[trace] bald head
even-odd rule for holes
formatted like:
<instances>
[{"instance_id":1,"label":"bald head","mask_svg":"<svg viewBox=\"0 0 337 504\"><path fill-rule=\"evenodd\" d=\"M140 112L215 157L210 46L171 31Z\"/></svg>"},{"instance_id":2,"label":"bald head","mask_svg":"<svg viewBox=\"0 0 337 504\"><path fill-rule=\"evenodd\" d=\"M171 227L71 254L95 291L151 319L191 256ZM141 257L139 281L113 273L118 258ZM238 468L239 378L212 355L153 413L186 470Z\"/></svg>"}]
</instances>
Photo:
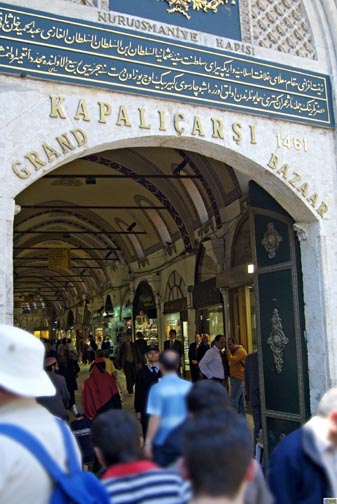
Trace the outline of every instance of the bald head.
<instances>
[{"instance_id":1,"label":"bald head","mask_svg":"<svg viewBox=\"0 0 337 504\"><path fill-rule=\"evenodd\" d=\"M161 353L159 360L161 367L162 372L165 374L165 373L177 371L179 367L180 363L180 357L178 353L176 351L172 350L165 350L165 351Z\"/></svg>"}]
</instances>

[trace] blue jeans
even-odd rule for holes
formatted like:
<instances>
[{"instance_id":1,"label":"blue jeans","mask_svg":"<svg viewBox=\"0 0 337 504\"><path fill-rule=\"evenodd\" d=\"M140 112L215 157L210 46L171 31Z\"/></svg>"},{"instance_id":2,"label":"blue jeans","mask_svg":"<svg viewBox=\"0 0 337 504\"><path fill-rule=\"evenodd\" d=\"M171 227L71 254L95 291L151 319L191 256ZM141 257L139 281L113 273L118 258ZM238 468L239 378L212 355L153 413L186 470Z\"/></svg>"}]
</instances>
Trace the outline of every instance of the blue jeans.
<instances>
[{"instance_id":1,"label":"blue jeans","mask_svg":"<svg viewBox=\"0 0 337 504\"><path fill-rule=\"evenodd\" d=\"M238 379L232 376L230 379L231 388L230 393L230 398L232 407L240 414L244 416L246 415L246 406L244 394L244 381Z\"/></svg>"}]
</instances>

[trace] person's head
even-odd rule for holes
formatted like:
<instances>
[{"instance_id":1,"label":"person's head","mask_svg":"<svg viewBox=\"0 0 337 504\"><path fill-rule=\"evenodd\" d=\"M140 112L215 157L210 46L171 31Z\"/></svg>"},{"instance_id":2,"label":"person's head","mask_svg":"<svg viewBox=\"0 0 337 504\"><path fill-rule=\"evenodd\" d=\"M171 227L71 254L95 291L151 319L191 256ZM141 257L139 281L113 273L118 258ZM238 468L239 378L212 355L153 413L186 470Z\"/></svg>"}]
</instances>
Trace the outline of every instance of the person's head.
<instances>
[{"instance_id":1,"label":"person's head","mask_svg":"<svg viewBox=\"0 0 337 504\"><path fill-rule=\"evenodd\" d=\"M143 339L144 337L143 333L141 331L137 331L136 334L136 338L139 339Z\"/></svg>"},{"instance_id":2,"label":"person's head","mask_svg":"<svg viewBox=\"0 0 337 504\"><path fill-rule=\"evenodd\" d=\"M184 470L191 481L194 497L199 498L221 498L234 499L240 496L244 490L244 482L252 480L255 470L255 463L252 457L252 438L246 422L243 418L231 410L227 410L225 415L213 414L192 418L185 429L182 447Z\"/></svg>"},{"instance_id":3,"label":"person's head","mask_svg":"<svg viewBox=\"0 0 337 504\"><path fill-rule=\"evenodd\" d=\"M104 358L104 350L100 349L99 348L96 352L96 357L99 358Z\"/></svg>"},{"instance_id":4,"label":"person's head","mask_svg":"<svg viewBox=\"0 0 337 504\"><path fill-rule=\"evenodd\" d=\"M221 334L217 335L216 335L214 339L214 344L219 350L223 350L225 348L226 344L226 339L224 335L219 335Z\"/></svg>"},{"instance_id":5,"label":"person's head","mask_svg":"<svg viewBox=\"0 0 337 504\"><path fill-rule=\"evenodd\" d=\"M229 337L227 341L228 349L231 351L235 350L235 349L237 345L236 339L233 337Z\"/></svg>"},{"instance_id":6,"label":"person's head","mask_svg":"<svg viewBox=\"0 0 337 504\"><path fill-rule=\"evenodd\" d=\"M130 343L131 341L131 335L130 333L126 333L124 336L124 342L126 343Z\"/></svg>"},{"instance_id":7,"label":"person's head","mask_svg":"<svg viewBox=\"0 0 337 504\"><path fill-rule=\"evenodd\" d=\"M159 355L160 355L158 346L154 344L150 344L147 348L146 355L148 362L152 365L157 364L159 361Z\"/></svg>"},{"instance_id":8,"label":"person's head","mask_svg":"<svg viewBox=\"0 0 337 504\"><path fill-rule=\"evenodd\" d=\"M328 431L327 434L329 439L334 446L337 446L337 388L331 388L324 394L319 403L318 408L317 414L327 420L327 427Z\"/></svg>"},{"instance_id":9,"label":"person's head","mask_svg":"<svg viewBox=\"0 0 337 504\"><path fill-rule=\"evenodd\" d=\"M12 397L31 397L52 396L56 393L55 388L44 369L45 346L35 336L17 327L6 325L0 325L0 398L0 402L6 402Z\"/></svg>"},{"instance_id":10,"label":"person's head","mask_svg":"<svg viewBox=\"0 0 337 504\"><path fill-rule=\"evenodd\" d=\"M177 371L180 365L180 357L178 353L176 351L172 350L165 350L165 351L161 353L159 357L160 367L162 374L173 373Z\"/></svg>"},{"instance_id":11,"label":"person's head","mask_svg":"<svg viewBox=\"0 0 337 504\"><path fill-rule=\"evenodd\" d=\"M172 340L176 339L176 334L177 334L175 329L171 329L169 333L169 338Z\"/></svg>"},{"instance_id":12,"label":"person's head","mask_svg":"<svg viewBox=\"0 0 337 504\"><path fill-rule=\"evenodd\" d=\"M46 371L51 372L57 372L59 369L59 367L57 359L54 357L49 357L45 359L44 366Z\"/></svg>"},{"instance_id":13,"label":"person's head","mask_svg":"<svg viewBox=\"0 0 337 504\"><path fill-rule=\"evenodd\" d=\"M196 333L195 336L195 341L197 344L201 342L201 337L200 333Z\"/></svg>"},{"instance_id":14,"label":"person's head","mask_svg":"<svg viewBox=\"0 0 337 504\"><path fill-rule=\"evenodd\" d=\"M210 414L214 411L219 411L223 413L230 407L227 391L224 386L217 382L210 380L201 380L195 383L194 383L186 397L187 408L189 413L193 416L197 416L204 413Z\"/></svg>"},{"instance_id":15,"label":"person's head","mask_svg":"<svg viewBox=\"0 0 337 504\"><path fill-rule=\"evenodd\" d=\"M93 424L92 431L92 441L96 455L100 463L106 468L118 463L122 463L135 461L139 459L141 455L139 428L137 421L131 414L126 411L120 410L110 410L97 416Z\"/></svg>"},{"instance_id":16,"label":"person's head","mask_svg":"<svg viewBox=\"0 0 337 504\"><path fill-rule=\"evenodd\" d=\"M202 341L207 344L209 344L210 338L209 334L205 333L203 333L202 336Z\"/></svg>"}]
</instances>

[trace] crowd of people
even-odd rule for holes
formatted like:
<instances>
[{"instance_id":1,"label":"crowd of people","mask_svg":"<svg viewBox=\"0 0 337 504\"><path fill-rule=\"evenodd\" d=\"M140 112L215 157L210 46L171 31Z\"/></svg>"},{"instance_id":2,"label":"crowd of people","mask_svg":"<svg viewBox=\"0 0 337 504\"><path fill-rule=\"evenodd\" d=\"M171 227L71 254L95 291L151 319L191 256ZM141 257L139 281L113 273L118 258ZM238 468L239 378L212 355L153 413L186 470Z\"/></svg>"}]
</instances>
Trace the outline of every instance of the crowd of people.
<instances>
[{"instance_id":1,"label":"crowd of people","mask_svg":"<svg viewBox=\"0 0 337 504\"><path fill-rule=\"evenodd\" d=\"M254 449L260 417L256 378L257 354L249 354L233 339L218 334L210 345L208 335L196 335L194 343L190 345L191 381L181 377L183 347L172 330L161 353L157 344L146 344L142 334L137 334L136 343L128 336L121 347L119 364L125 373L127 391L134 400L134 412L123 409L116 368L99 341L96 350L91 342L89 375L83 384L81 405L74 401L79 369L76 351L65 338L55 349L48 343L44 346L36 337L16 327L0 325L0 447L2 458L0 469L0 502L15 504L23 501L36 504L48 503L57 489L72 496L68 502L96 502L116 504L188 504L242 503L247 504L314 504L337 495L337 389L330 389L320 401L317 414L304 426L286 437L271 453L266 475L254 457ZM246 420L246 395L255 421L253 436ZM46 466L41 462L40 453L51 460ZM88 482L83 476L88 473L95 479ZM48 470L55 463L57 471ZM61 485L62 474L66 477ZM39 450L33 449L37 442Z\"/></svg>"}]
</instances>

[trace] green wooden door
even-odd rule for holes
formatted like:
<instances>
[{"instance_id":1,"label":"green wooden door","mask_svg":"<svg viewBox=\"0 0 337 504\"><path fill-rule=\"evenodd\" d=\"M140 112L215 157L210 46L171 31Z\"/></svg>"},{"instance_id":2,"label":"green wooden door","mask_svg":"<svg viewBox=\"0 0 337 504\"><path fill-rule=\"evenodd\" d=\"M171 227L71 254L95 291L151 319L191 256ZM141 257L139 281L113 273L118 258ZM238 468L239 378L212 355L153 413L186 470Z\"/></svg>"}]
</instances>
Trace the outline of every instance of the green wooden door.
<instances>
[{"instance_id":1,"label":"green wooden door","mask_svg":"<svg viewBox=\"0 0 337 504\"><path fill-rule=\"evenodd\" d=\"M303 310L302 279L299 244L293 229L293 219L276 203L277 202L256 184L250 182L250 213L255 275L258 349L262 419L266 460L277 443L285 436L305 422L309 415L308 377Z\"/></svg>"}]
</instances>

